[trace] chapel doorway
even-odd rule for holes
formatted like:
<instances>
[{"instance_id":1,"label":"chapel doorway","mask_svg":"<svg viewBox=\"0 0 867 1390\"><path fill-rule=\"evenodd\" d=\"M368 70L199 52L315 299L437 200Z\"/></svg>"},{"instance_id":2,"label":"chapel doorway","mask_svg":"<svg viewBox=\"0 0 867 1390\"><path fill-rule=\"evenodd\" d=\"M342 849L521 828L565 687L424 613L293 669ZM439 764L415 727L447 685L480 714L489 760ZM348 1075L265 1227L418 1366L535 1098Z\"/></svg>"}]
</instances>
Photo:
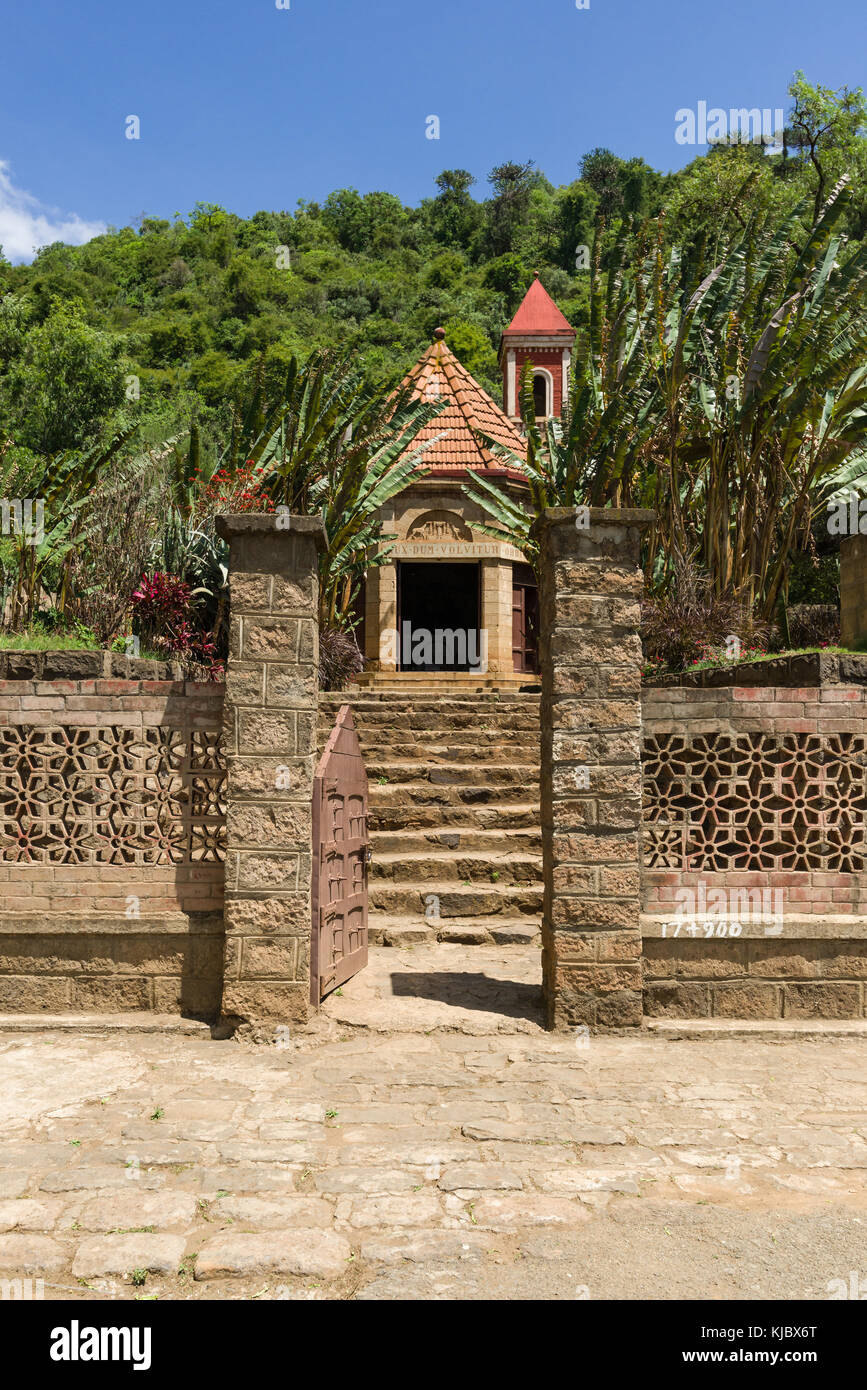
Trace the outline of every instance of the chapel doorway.
<instances>
[{"instance_id":1,"label":"chapel doorway","mask_svg":"<svg viewBox=\"0 0 867 1390\"><path fill-rule=\"evenodd\" d=\"M477 671L486 659L481 628L480 564L471 562L413 562L399 561L398 566L398 605L399 669L403 671Z\"/></svg>"}]
</instances>

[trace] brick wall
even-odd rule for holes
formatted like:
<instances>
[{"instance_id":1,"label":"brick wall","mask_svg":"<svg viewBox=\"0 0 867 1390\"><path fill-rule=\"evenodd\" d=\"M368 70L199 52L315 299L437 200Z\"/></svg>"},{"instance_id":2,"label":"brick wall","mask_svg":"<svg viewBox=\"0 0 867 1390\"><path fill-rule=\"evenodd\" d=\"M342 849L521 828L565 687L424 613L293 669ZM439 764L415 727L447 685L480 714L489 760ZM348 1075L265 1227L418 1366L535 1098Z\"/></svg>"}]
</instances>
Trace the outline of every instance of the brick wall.
<instances>
[{"instance_id":1,"label":"brick wall","mask_svg":"<svg viewBox=\"0 0 867 1390\"><path fill-rule=\"evenodd\" d=\"M171 667L101 652L45 653L9 652L0 661L0 1009L18 1011L149 1009L212 1016L219 1012L223 953L223 771L219 745L224 687L182 681Z\"/></svg>"},{"instance_id":2,"label":"brick wall","mask_svg":"<svg viewBox=\"0 0 867 1390\"><path fill-rule=\"evenodd\" d=\"M867 685L867 665L863 658L816 657L741 668L739 673L705 673L705 679L752 679L765 684L704 687L672 684L643 691L644 798L642 922L645 1012L650 1015L739 1017L854 1018L865 1016L867 1001L867 846L863 835L867 810Z\"/></svg>"}]
</instances>

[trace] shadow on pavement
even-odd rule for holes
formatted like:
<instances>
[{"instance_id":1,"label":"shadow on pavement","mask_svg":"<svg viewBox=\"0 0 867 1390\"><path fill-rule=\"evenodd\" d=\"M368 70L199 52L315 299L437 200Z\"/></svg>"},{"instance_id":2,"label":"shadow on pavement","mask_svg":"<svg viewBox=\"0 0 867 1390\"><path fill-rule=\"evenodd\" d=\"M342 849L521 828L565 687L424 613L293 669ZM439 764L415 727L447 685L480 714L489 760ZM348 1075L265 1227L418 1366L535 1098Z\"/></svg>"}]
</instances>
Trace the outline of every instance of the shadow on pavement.
<instances>
[{"instance_id":1,"label":"shadow on pavement","mask_svg":"<svg viewBox=\"0 0 867 1390\"><path fill-rule=\"evenodd\" d=\"M460 1009L473 1010L529 1020L539 1025L543 1025L543 1007L541 986L489 977L480 972L430 971L392 972L390 977L393 996L397 998L415 998L438 1002Z\"/></svg>"}]
</instances>

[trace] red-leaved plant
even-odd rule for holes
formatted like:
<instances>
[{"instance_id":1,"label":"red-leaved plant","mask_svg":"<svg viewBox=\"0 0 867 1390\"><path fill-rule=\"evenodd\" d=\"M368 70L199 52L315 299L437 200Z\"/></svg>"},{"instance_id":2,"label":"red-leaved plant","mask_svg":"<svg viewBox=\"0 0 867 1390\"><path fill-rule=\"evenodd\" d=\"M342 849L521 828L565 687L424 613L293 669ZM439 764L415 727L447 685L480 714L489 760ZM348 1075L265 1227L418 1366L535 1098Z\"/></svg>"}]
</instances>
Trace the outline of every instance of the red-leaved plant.
<instances>
[{"instance_id":1,"label":"red-leaved plant","mask_svg":"<svg viewBox=\"0 0 867 1390\"><path fill-rule=\"evenodd\" d=\"M223 467L214 472L200 494L197 511L200 518L215 513L275 512L275 505L262 482L255 460L248 460L233 473Z\"/></svg>"},{"instance_id":2,"label":"red-leaved plant","mask_svg":"<svg viewBox=\"0 0 867 1390\"><path fill-rule=\"evenodd\" d=\"M152 577L143 575L138 587L132 595L132 601L140 628L147 636L156 635L162 627L182 622L189 614L191 593L190 586L178 577L157 570Z\"/></svg>"},{"instance_id":3,"label":"red-leaved plant","mask_svg":"<svg viewBox=\"0 0 867 1390\"><path fill-rule=\"evenodd\" d=\"M208 680L221 680L224 673L223 663L217 660L217 648L209 635L190 625L191 587L179 577L157 571L150 577L145 574L131 599L139 630L148 642L169 657L175 657L192 666L204 668Z\"/></svg>"}]
</instances>

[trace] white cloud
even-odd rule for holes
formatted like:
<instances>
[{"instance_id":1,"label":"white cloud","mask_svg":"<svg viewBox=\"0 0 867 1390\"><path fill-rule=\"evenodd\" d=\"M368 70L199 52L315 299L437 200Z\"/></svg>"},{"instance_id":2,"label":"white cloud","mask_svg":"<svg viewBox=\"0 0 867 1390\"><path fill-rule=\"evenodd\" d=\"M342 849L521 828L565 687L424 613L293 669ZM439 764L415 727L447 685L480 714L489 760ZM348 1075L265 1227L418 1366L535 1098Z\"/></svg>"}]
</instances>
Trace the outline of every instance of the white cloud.
<instances>
[{"instance_id":1,"label":"white cloud","mask_svg":"<svg viewBox=\"0 0 867 1390\"><path fill-rule=\"evenodd\" d=\"M63 215L57 209L46 206L32 195L12 185L9 162L0 160L0 244L7 259L14 263L30 261L39 247L58 241L79 245L107 230L104 223L85 221L76 214Z\"/></svg>"}]
</instances>

